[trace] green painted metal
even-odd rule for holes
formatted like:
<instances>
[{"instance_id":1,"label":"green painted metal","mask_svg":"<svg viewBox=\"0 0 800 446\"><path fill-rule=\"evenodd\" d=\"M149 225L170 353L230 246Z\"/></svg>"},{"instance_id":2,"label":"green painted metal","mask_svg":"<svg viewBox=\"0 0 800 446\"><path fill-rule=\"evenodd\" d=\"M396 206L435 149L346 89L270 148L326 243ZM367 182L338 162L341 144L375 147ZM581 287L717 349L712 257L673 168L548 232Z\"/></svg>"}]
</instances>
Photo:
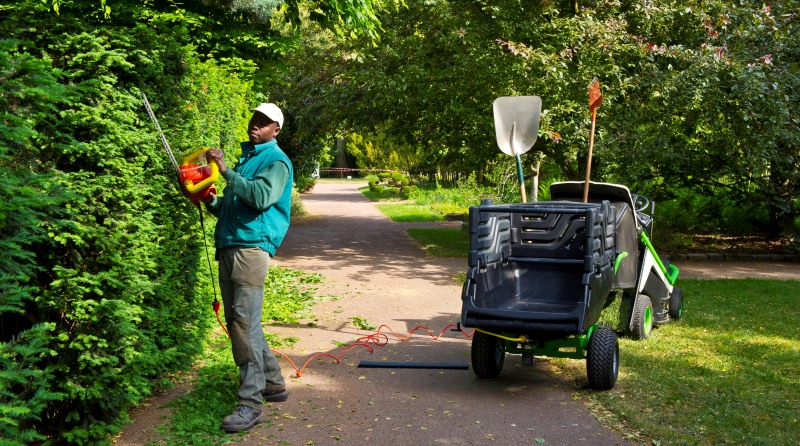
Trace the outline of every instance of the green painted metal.
<instances>
[{"instance_id":1,"label":"green painted metal","mask_svg":"<svg viewBox=\"0 0 800 446\"><path fill-rule=\"evenodd\" d=\"M577 336L572 336L562 339L538 342L532 341L526 343L504 340L504 348L507 353L516 354L521 354L528 353L534 356L538 356L558 358L581 359L585 359L587 346L592 333L597 328L597 324L589 328L585 334ZM503 333L508 337L512 337L516 335Z\"/></svg>"},{"instance_id":2,"label":"green painted metal","mask_svg":"<svg viewBox=\"0 0 800 446\"><path fill-rule=\"evenodd\" d=\"M643 231L640 236L641 241L644 243L656 261L659 267L664 274L671 285L675 283L679 274L678 268L671 264L670 265L669 271L665 266L659 257L651 243L645 232Z\"/></svg>"},{"instance_id":3,"label":"green painted metal","mask_svg":"<svg viewBox=\"0 0 800 446\"><path fill-rule=\"evenodd\" d=\"M621 262L624 258L628 256L628 253L625 251L621 251L617 256L615 260L614 267L614 274L616 275Z\"/></svg>"}]
</instances>

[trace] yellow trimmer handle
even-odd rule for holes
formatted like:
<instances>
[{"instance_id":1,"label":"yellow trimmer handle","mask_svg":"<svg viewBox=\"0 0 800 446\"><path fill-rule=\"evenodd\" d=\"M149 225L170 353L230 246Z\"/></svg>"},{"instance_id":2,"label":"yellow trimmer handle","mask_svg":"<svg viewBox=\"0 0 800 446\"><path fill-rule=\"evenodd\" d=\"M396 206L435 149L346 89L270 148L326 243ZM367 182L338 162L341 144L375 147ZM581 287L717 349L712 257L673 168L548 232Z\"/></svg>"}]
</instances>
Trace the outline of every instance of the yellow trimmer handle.
<instances>
[{"instance_id":1,"label":"yellow trimmer handle","mask_svg":"<svg viewBox=\"0 0 800 446\"><path fill-rule=\"evenodd\" d=\"M186 190L190 193L196 193L214 184L218 178L219 174L219 168L215 161L208 164L209 165L211 172L210 176L196 183L191 180L187 180L183 183ZM204 148L187 156L182 162L181 167L187 166L211 149L208 147L204 147Z\"/></svg>"}]
</instances>

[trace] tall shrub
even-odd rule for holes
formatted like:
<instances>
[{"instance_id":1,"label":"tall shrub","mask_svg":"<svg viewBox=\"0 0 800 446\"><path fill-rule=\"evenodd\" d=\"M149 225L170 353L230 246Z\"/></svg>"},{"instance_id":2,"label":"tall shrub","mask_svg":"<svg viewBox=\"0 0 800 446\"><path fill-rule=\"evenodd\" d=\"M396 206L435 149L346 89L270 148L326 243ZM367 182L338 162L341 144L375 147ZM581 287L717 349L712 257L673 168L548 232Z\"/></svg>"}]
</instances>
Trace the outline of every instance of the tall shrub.
<instances>
[{"instance_id":1,"label":"tall shrub","mask_svg":"<svg viewBox=\"0 0 800 446\"><path fill-rule=\"evenodd\" d=\"M193 49L139 26L131 31L67 33L54 42L2 41L0 53L4 126L0 127L0 167L9 174L0 205L0 218L7 229L0 234L0 244L9 255L8 268L3 267L0 301L3 341L0 358L7 370L0 395L1 431L21 443L46 438L59 442L82 444L106 441L125 419L125 411L151 392L155 378L191 364L212 321L210 279L196 209L177 191L175 176L142 105L140 90L146 90L177 155L208 145L230 145L237 139L233 129L241 128L248 85L211 63L198 62Z\"/></svg>"},{"instance_id":2,"label":"tall shrub","mask_svg":"<svg viewBox=\"0 0 800 446\"><path fill-rule=\"evenodd\" d=\"M33 57L17 50L24 42L10 40L0 40L0 76L3 86L0 92L0 169L3 173L3 186L0 191L0 249L3 253L3 267L0 271L0 437L9 439L11 444L22 444L45 439L32 425L42 420L48 404L60 397L53 392L52 369L45 365L54 352L45 346L48 342L47 326L33 324L34 299L38 291L30 284L41 271L34 254L28 247L45 241L48 237L41 224L51 215L58 215L58 205L68 201L68 195L57 187L53 179L36 174L36 163L30 142L38 139L37 123L44 119L51 110L64 100L64 89L60 86L48 60Z\"/></svg>"}]
</instances>

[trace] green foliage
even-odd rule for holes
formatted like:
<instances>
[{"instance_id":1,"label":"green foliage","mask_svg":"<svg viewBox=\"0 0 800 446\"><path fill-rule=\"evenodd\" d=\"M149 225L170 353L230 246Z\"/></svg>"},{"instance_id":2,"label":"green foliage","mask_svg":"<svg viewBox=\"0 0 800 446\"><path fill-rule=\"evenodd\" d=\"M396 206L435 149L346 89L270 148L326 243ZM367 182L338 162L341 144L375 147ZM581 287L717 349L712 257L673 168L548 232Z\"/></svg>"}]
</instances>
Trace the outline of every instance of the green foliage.
<instances>
[{"instance_id":1,"label":"green foliage","mask_svg":"<svg viewBox=\"0 0 800 446\"><path fill-rule=\"evenodd\" d=\"M414 222L443 221L445 215L427 205L420 205L412 203L380 203L375 207L394 222Z\"/></svg>"},{"instance_id":2,"label":"green foliage","mask_svg":"<svg viewBox=\"0 0 800 446\"><path fill-rule=\"evenodd\" d=\"M82 444L103 441L125 421L125 411L147 396L159 375L190 365L211 322L207 310L210 281L201 255L203 234L199 230L196 211L178 192L172 173L144 110L135 81L162 93L150 99L157 111L163 103L181 103L170 116L162 114L162 124L168 133L179 122L191 137L187 142L175 137L177 151L221 140L217 129L234 126L208 104L221 104L243 95L227 74L210 63L198 63L185 48L174 54L186 65L177 72L149 56L170 43L139 27L110 39L102 33L63 34L58 42L37 49L31 42L4 40L0 46L3 109L5 126L0 131L3 170L9 174L3 197L2 219L9 229L0 239L10 256L2 277L3 340L26 339L31 320L51 324L47 332L36 332L35 339L49 351L58 351L58 356L44 355L36 365L18 355L7 358L49 372L36 378L57 402L42 398L29 411L9 414L12 423L61 442ZM1 396L3 405L15 394L10 392ZM212 136L198 129L212 130Z\"/></svg>"},{"instance_id":3,"label":"green foliage","mask_svg":"<svg viewBox=\"0 0 800 446\"><path fill-rule=\"evenodd\" d=\"M49 405L64 397L55 390L52 349L50 341L54 324L33 324L38 318L34 316L35 300L39 291L34 283L44 266L38 264L35 247L44 247L49 237L44 223L65 214L60 208L74 196L60 187L63 175L38 176L41 166L34 156L41 144L33 145L34 141L63 147L64 141L47 141L48 126L41 124L51 120L52 112L66 101L64 88L58 84L59 73L52 70L49 59L35 57L24 52L24 41L0 40L0 77L3 87L0 91L0 108L4 125L0 127L0 168L4 173L4 184L0 192L0 225L5 229L0 236L0 248L4 253L4 266L0 272L0 336L0 419L0 434L15 444L27 444L47 438L36 427L42 421Z\"/></svg>"},{"instance_id":4,"label":"green foliage","mask_svg":"<svg viewBox=\"0 0 800 446\"><path fill-rule=\"evenodd\" d=\"M718 233L741 234L763 233L768 231L767 204L762 202L753 202L743 204L724 193L714 193L707 195L698 195L687 189L678 189L674 191L675 198L656 204L656 217L658 221L658 226L672 231L686 233Z\"/></svg>"},{"instance_id":5,"label":"green foliage","mask_svg":"<svg viewBox=\"0 0 800 446\"><path fill-rule=\"evenodd\" d=\"M201 245L210 234L199 230L196 211L179 192L172 169L143 108L140 93L147 95L177 156L208 146L239 148L236 133L245 129L251 97L252 81L262 81L265 95L275 89L280 55L297 42L291 29L276 30L299 6L290 0L288 16L273 14L279 1L190 2L179 6L175 2L18 0L0 6L0 114L0 164L5 176L0 203L0 246L7 254L0 280L0 331L4 379L0 396L4 433L19 441L88 444L107 442L125 420L127 410L147 396L162 375L190 366L211 323L208 307L211 283ZM359 32L375 27L373 1L320 2L305 3L319 20L343 21ZM297 150L292 154L301 189L326 152L313 147L309 156Z\"/></svg>"},{"instance_id":6,"label":"green foliage","mask_svg":"<svg viewBox=\"0 0 800 446\"><path fill-rule=\"evenodd\" d=\"M404 188L408 192L409 203L383 203L378 205L378 209L394 221L407 222L434 221L443 221L447 214L467 214L470 206L479 205L483 198L497 198L491 188L479 186L473 175L459 181L456 187L428 186L421 187L415 186L408 186ZM382 198L377 191L382 190L382 186L373 184L376 180L371 178L369 191L363 189L360 191L374 201L384 201L394 196L387 191ZM383 177L388 179L392 176L388 173Z\"/></svg>"},{"instance_id":7,"label":"green foliage","mask_svg":"<svg viewBox=\"0 0 800 446\"><path fill-rule=\"evenodd\" d=\"M685 9L677 5L662 4L646 29L663 22L665 26L652 35L645 34L639 45L643 56L638 65L639 75L628 84L630 95L614 109L619 118L610 123L611 144L622 149L608 154L618 165L627 167L618 173L623 181L653 189L652 197L663 201L673 197L679 188L695 195L713 196L717 202L734 202L747 209L755 203L765 204L764 222L773 236L796 234L797 196L800 189L797 150L800 135L792 111L797 103L798 79L795 68L799 48L793 34L797 24L787 12L796 10L796 1L765 7L759 4L712 2L704 10ZM673 28L668 24L684 20L684 25Z\"/></svg>"},{"instance_id":8,"label":"green foliage","mask_svg":"<svg viewBox=\"0 0 800 446\"><path fill-rule=\"evenodd\" d=\"M660 202L672 199L677 188L741 205L765 203L757 214L772 236L797 234L800 157L796 156L800 137L794 111L798 93L796 22L797 1L764 6L760 3L703 2L620 2L600 3L495 1L490 3L415 0L402 11L386 10L381 17L384 27L382 44L338 39L314 31L314 43L291 57L296 100L314 98L298 118L322 132L348 133L348 150L356 155L360 167L385 168L401 158L409 162L401 169L427 178L476 172L480 181L498 181L500 201L515 201L513 172L497 149L491 122L493 99L506 95L537 95L544 99L539 137L533 149L522 157L526 174L533 170L531 159L542 161L544 178L584 179L590 126L586 88L594 77L599 78L604 99L598 111L592 179L621 183Z\"/></svg>"},{"instance_id":9,"label":"green foliage","mask_svg":"<svg viewBox=\"0 0 800 446\"><path fill-rule=\"evenodd\" d=\"M238 376L237 369L230 351L230 342L222 333L214 333L206 343L202 359L196 368L196 375L192 384L192 391L176 399L170 403L172 410L169 422L159 427L158 430L166 444L180 444L215 445L228 441L227 435L219 429L220 419L231 413L237 400Z\"/></svg>"},{"instance_id":10,"label":"green foliage","mask_svg":"<svg viewBox=\"0 0 800 446\"><path fill-rule=\"evenodd\" d=\"M412 190L410 187L410 181L402 172L381 172L377 174L377 180L373 178L368 181L369 190L373 193L379 195L383 195L385 191L391 196L397 196L407 200Z\"/></svg>"},{"instance_id":11,"label":"green foliage","mask_svg":"<svg viewBox=\"0 0 800 446\"><path fill-rule=\"evenodd\" d=\"M292 161L295 179L295 189L302 194L312 190L318 178L318 170L321 166L330 165L331 156L329 148L315 139L299 137L291 117L285 121L284 127L278 137L278 144ZM291 111L284 108L284 116L290 115Z\"/></svg>"},{"instance_id":12,"label":"green foliage","mask_svg":"<svg viewBox=\"0 0 800 446\"><path fill-rule=\"evenodd\" d=\"M0 421L0 435L7 440L4 444L11 445L19 445L32 444L47 438L33 428L35 422L41 421L49 404L59 400L63 396L53 392L52 369L48 367L41 368L41 364L46 362L47 356L53 356L57 353L45 347L48 330L52 328L52 324L40 324L22 332L19 337L13 339L9 342L0 342Z\"/></svg>"},{"instance_id":13,"label":"green foliage","mask_svg":"<svg viewBox=\"0 0 800 446\"><path fill-rule=\"evenodd\" d=\"M363 317L359 316L355 316L350 318L351 321L354 326L362 330L373 330L377 327L373 324L369 323L367 319Z\"/></svg>"},{"instance_id":14,"label":"green foliage","mask_svg":"<svg viewBox=\"0 0 800 446\"><path fill-rule=\"evenodd\" d=\"M502 202L497 195L497 190L490 187L479 185L474 175L470 175L458 181L455 187L444 187L440 185L436 185L432 187L421 187L411 194L410 198L420 205L425 205L444 214L451 213L464 213L468 212L469 207L479 205L483 199L487 198L495 200L497 202Z\"/></svg>"},{"instance_id":15,"label":"green foliage","mask_svg":"<svg viewBox=\"0 0 800 446\"><path fill-rule=\"evenodd\" d=\"M304 206L301 198L297 188L292 188L292 199L291 203L290 214L292 218L304 216L308 214Z\"/></svg>"},{"instance_id":16,"label":"green foliage","mask_svg":"<svg viewBox=\"0 0 800 446\"><path fill-rule=\"evenodd\" d=\"M378 131L364 135L357 133L350 133L346 139L346 147L347 153L355 157L358 168L364 171L375 170L385 170L414 171L418 169L422 156L417 147L400 142L385 132Z\"/></svg>"}]
</instances>

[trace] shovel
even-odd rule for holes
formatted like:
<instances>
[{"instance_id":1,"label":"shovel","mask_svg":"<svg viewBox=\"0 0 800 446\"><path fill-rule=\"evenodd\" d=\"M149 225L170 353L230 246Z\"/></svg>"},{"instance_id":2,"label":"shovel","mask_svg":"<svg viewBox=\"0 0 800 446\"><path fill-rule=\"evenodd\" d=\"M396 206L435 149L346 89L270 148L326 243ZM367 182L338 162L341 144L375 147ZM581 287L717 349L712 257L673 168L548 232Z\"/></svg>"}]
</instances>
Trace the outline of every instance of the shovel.
<instances>
[{"instance_id":1,"label":"shovel","mask_svg":"<svg viewBox=\"0 0 800 446\"><path fill-rule=\"evenodd\" d=\"M516 158L518 179L520 184L522 202L527 202L520 155L530 150L533 146L537 139L541 110L541 99L537 96L504 96L496 99L493 104L493 108L497 143L501 151Z\"/></svg>"}]
</instances>

